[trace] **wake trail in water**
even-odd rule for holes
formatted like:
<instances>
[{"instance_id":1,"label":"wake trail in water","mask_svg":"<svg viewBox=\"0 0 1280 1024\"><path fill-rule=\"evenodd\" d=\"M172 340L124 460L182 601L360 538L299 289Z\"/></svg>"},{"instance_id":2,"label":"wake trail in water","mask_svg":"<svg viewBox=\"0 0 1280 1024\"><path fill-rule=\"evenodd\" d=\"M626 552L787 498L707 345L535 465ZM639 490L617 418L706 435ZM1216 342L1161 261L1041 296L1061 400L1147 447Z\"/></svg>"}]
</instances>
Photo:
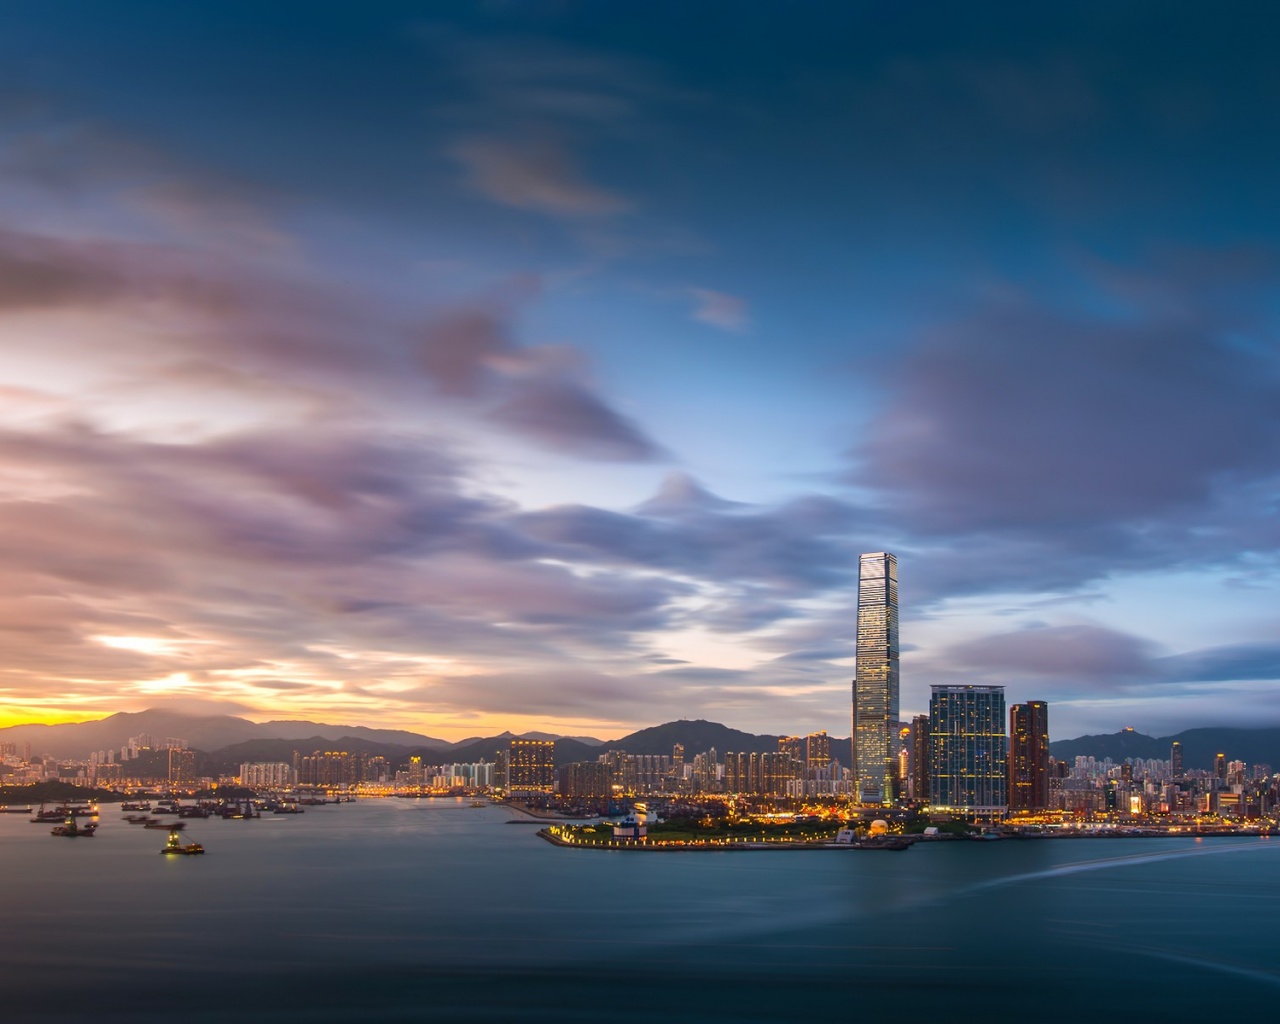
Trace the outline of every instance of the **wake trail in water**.
<instances>
[{"instance_id":1,"label":"wake trail in water","mask_svg":"<svg viewBox=\"0 0 1280 1024\"><path fill-rule=\"evenodd\" d=\"M1164 861L1260 850L1261 844L1246 844L1224 845L1105 858L1073 862L1035 871L981 881L957 890L958 895L1005 887L1031 881L1066 876L1080 873L1148 864Z\"/></svg>"}]
</instances>

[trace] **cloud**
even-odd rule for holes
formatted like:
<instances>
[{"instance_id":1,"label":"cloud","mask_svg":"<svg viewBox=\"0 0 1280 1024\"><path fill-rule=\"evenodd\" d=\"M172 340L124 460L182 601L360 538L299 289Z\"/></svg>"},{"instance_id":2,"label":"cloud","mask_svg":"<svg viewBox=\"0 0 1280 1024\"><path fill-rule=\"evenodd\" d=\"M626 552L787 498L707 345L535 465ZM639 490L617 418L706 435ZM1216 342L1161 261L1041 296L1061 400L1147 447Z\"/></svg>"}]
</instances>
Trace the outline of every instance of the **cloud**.
<instances>
[{"instance_id":1,"label":"cloud","mask_svg":"<svg viewBox=\"0 0 1280 1024\"><path fill-rule=\"evenodd\" d=\"M610 407L594 393L578 381L556 376L543 376L524 379L513 385L492 415L495 420L548 447L586 458L625 462L652 461L664 457L665 453L643 433L640 427Z\"/></svg>"},{"instance_id":2,"label":"cloud","mask_svg":"<svg viewBox=\"0 0 1280 1024\"><path fill-rule=\"evenodd\" d=\"M695 321L732 332L740 332L746 329L749 324L749 317L745 300L725 293L702 288L691 288L688 293L697 301L692 316Z\"/></svg>"},{"instance_id":3,"label":"cloud","mask_svg":"<svg viewBox=\"0 0 1280 1024\"><path fill-rule=\"evenodd\" d=\"M887 493L916 529L928 532L998 528L1077 529L1146 519L1182 508L1208 504L1218 483L1272 473L1280 462L1280 413L1274 361L1230 344L1186 323L1146 322L1137 326L1062 318L1044 309L996 309L940 332L911 354L891 379L892 396L857 447L857 480Z\"/></svg>"},{"instance_id":4,"label":"cloud","mask_svg":"<svg viewBox=\"0 0 1280 1024\"><path fill-rule=\"evenodd\" d=\"M987 682L1004 684L1019 691L1010 699L1039 698L1066 704L1068 719L1094 702L1139 708L1145 704L1162 721L1176 721L1181 713L1208 721L1233 718L1211 703L1216 693L1223 702L1246 700L1256 704L1251 687L1272 686L1280 677L1280 645L1270 642L1233 644L1192 650L1170 655L1142 637L1090 623L1059 625L1039 624L1011 632L990 635L936 650L911 663L911 677L941 682Z\"/></svg>"},{"instance_id":5,"label":"cloud","mask_svg":"<svg viewBox=\"0 0 1280 1024\"><path fill-rule=\"evenodd\" d=\"M1280 681L1280 643L1269 642L1224 645L1197 650L1160 659L1156 664L1164 675L1172 679L1204 682L1254 680Z\"/></svg>"},{"instance_id":6,"label":"cloud","mask_svg":"<svg viewBox=\"0 0 1280 1024\"><path fill-rule=\"evenodd\" d=\"M1129 634L1093 625L1079 624L1063 626L1045 626L989 636L953 646L938 655L936 660L954 670L971 671L976 678L1030 677L1042 680L1051 679L1082 687L1119 685L1150 675L1154 650L1151 644Z\"/></svg>"},{"instance_id":7,"label":"cloud","mask_svg":"<svg viewBox=\"0 0 1280 1024\"><path fill-rule=\"evenodd\" d=\"M577 168L565 144L548 137L521 139L477 138L467 139L454 147L453 154L466 170L468 184L478 193L501 204L540 213L577 218L591 218L614 215L628 210L630 205L624 198L588 182Z\"/></svg>"},{"instance_id":8,"label":"cloud","mask_svg":"<svg viewBox=\"0 0 1280 1024\"><path fill-rule=\"evenodd\" d=\"M644 567L713 580L723 585L744 584L759 585L793 597L816 594L834 587L848 587L856 575L856 566L847 553L858 548L832 523L818 532L810 528L814 520L793 502L776 509L710 512L673 519L659 519L582 506L560 506L520 515L516 520L522 530L563 552L564 557L611 565Z\"/></svg>"},{"instance_id":9,"label":"cloud","mask_svg":"<svg viewBox=\"0 0 1280 1024\"><path fill-rule=\"evenodd\" d=\"M9 230L0 230L0 310L36 309L110 301L126 290L121 275L101 260L85 259L75 246Z\"/></svg>"},{"instance_id":10,"label":"cloud","mask_svg":"<svg viewBox=\"0 0 1280 1024\"><path fill-rule=\"evenodd\" d=\"M514 352L514 346L508 335L508 326L504 318L493 311L463 308L440 317L426 326L417 345L418 361L427 376L444 395L475 397L484 391L496 368L495 359Z\"/></svg>"},{"instance_id":11,"label":"cloud","mask_svg":"<svg viewBox=\"0 0 1280 1024\"><path fill-rule=\"evenodd\" d=\"M1254 563L1272 566L1280 555L1280 534L1267 511L1280 484L1280 366L1256 299L1231 298L1241 282L1191 270L1212 256L1181 253L1168 262L1168 279L1093 268L1107 296L1068 315L1050 302L1001 299L922 333L906 353L883 370L883 396L852 449L849 477L884 528L885 542L913 561L915 600L986 591L1064 593L1120 573ZM1257 278L1270 263L1257 254L1223 253L1222 258Z\"/></svg>"},{"instance_id":12,"label":"cloud","mask_svg":"<svg viewBox=\"0 0 1280 1024\"><path fill-rule=\"evenodd\" d=\"M639 505L635 511L642 516L664 518L729 510L744 507L741 503L728 501L713 494L686 473L675 471L667 474L656 495Z\"/></svg>"},{"instance_id":13,"label":"cloud","mask_svg":"<svg viewBox=\"0 0 1280 1024\"><path fill-rule=\"evenodd\" d=\"M474 400L479 413L488 420L541 447L572 456L605 461L644 462L667 458L667 453L643 431L640 426L613 408L588 381L586 362L580 351L566 346L521 346L512 341L509 316L492 309L462 308L435 319L422 330L415 342L418 363L441 394Z\"/></svg>"}]
</instances>

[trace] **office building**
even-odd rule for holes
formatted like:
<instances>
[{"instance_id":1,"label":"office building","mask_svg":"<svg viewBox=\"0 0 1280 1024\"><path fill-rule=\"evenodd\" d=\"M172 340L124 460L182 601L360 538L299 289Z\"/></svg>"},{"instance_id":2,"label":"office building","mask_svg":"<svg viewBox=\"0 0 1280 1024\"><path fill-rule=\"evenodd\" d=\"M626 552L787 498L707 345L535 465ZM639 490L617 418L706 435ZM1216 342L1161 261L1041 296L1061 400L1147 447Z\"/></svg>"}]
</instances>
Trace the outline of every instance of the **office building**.
<instances>
[{"instance_id":1,"label":"office building","mask_svg":"<svg viewBox=\"0 0 1280 1024\"><path fill-rule=\"evenodd\" d=\"M1179 780L1184 777L1183 756L1181 741L1173 741L1171 748L1170 767L1172 779Z\"/></svg>"},{"instance_id":2,"label":"office building","mask_svg":"<svg viewBox=\"0 0 1280 1024\"><path fill-rule=\"evenodd\" d=\"M930 748L930 807L975 816L993 816L1004 813L1007 805L1007 746L1004 691L1002 686L936 685L931 688L929 724Z\"/></svg>"},{"instance_id":3,"label":"office building","mask_svg":"<svg viewBox=\"0 0 1280 1024\"><path fill-rule=\"evenodd\" d=\"M896 773L895 736L899 711L899 648L896 556L878 551L860 555L855 678L853 685L852 744L853 798L863 803L883 804L891 801Z\"/></svg>"},{"instance_id":4,"label":"office building","mask_svg":"<svg viewBox=\"0 0 1280 1024\"><path fill-rule=\"evenodd\" d=\"M1050 747L1047 703L1043 701L1030 701L1010 707L1008 774L1008 805L1010 811L1040 811L1049 808Z\"/></svg>"}]
</instances>

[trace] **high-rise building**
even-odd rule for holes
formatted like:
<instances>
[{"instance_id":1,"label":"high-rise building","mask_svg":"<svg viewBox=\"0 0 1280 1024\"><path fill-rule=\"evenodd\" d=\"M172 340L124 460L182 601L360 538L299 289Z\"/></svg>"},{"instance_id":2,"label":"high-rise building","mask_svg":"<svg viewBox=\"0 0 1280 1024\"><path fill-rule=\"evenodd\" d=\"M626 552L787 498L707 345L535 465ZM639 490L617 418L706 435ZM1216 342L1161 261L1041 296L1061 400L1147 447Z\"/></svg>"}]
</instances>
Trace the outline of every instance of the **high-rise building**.
<instances>
[{"instance_id":1,"label":"high-rise building","mask_svg":"<svg viewBox=\"0 0 1280 1024\"><path fill-rule=\"evenodd\" d=\"M921 715L913 717L911 729L911 778L910 795L913 800L928 802L930 796L929 785L930 760L929 753L929 716Z\"/></svg>"},{"instance_id":2,"label":"high-rise building","mask_svg":"<svg viewBox=\"0 0 1280 1024\"><path fill-rule=\"evenodd\" d=\"M195 782L196 762L196 754L194 750L172 747L168 751L168 778L170 783L176 785L190 785Z\"/></svg>"},{"instance_id":3,"label":"high-rise building","mask_svg":"<svg viewBox=\"0 0 1280 1024\"><path fill-rule=\"evenodd\" d=\"M1181 741L1173 741L1171 748L1170 767L1171 771L1171 775L1174 780L1179 780L1184 777L1183 756Z\"/></svg>"},{"instance_id":4,"label":"high-rise building","mask_svg":"<svg viewBox=\"0 0 1280 1024\"><path fill-rule=\"evenodd\" d=\"M576 762L562 766L557 773L557 792L567 798L593 801L606 805L612 794L612 781L610 765L605 762Z\"/></svg>"},{"instance_id":5,"label":"high-rise building","mask_svg":"<svg viewBox=\"0 0 1280 1024\"><path fill-rule=\"evenodd\" d=\"M362 781L363 754L338 751L315 751L312 755L304 756L295 750L293 762L298 785L323 787L352 786Z\"/></svg>"},{"instance_id":6,"label":"high-rise building","mask_svg":"<svg viewBox=\"0 0 1280 1024\"><path fill-rule=\"evenodd\" d=\"M1014 705L1010 709L1008 772L1008 805L1010 811L1039 811L1049 808L1049 773L1050 747L1047 702L1037 700Z\"/></svg>"},{"instance_id":7,"label":"high-rise building","mask_svg":"<svg viewBox=\"0 0 1280 1024\"><path fill-rule=\"evenodd\" d=\"M239 779L242 786L256 789L265 788L283 789L295 784L296 778L293 766L286 762L255 762L241 764Z\"/></svg>"},{"instance_id":8,"label":"high-rise building","mask_svg":"<svg viewBox=\"0 0 1280 1024\"><path fill-rule=\"evenodd\" d=\"M1227 768L1226 755L1220 752L1216 754L1214 764L1214 775L1215 779L1221 782L1226 782Z\"/></svg>"},{"instance_id":9,"label":"high-rise building","mask_svg":"<svg viewBox=\"0 0 1280 1024\"><path fill-rule=\"evenodd\" d=\"M1007 738L1005 732L1005 702L1003 686L956 685L933 685L930 703L930 806L980 816L1001 814L1007 807Z\"/></svg>"},{"instance_id":10,"label":"high-rise building","mask_svg":"<svg viewBox=\"0 0 1280 1024\"><path fill-rule=\"evenodd\" d=\"M878 551L860 555L855 678L853 684L852 733L853 794L856 801L883 805L891 800L896 772L895 734L899 710L899 648L896 556Z\"/></svg>"},{"instance_id":11,"label":"high-rise building","mask_svg":"<svg viewBox=\"0 0 1280 1024\"><path fill-rule=\"evenodd\" d=\"M831 762L830 739L824 729L807 735L805 743L805 754L806 768L809 774L828 768Z\"/></svg>"},{"instance_id":12,"label":"high-rise building","mask_svg":"<svg viewBox=\"0 0 1280 1024\"><path fill-rule=\"evenodd\" d=\"M530 739L511 739L508 750L506 787L509 792L533 792L552 793L555 786L554 742Z\"/></svg>"}]
</instances>

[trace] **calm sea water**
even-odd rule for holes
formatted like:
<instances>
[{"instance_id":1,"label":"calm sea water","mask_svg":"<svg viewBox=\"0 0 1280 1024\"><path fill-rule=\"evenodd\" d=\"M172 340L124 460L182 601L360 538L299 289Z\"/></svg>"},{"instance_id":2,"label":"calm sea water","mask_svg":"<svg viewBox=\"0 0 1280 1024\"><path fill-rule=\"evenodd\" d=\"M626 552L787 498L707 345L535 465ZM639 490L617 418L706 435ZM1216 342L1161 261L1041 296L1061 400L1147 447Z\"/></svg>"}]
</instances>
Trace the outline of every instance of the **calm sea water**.
<instances>
[{"instance_id":1,"label":"calm sea water","mask_svg":"<svg viewBox=\"0 0 1280 1024\"><path fill-rule=\"evenodd\" d=\"M204 858L161 858L165 833L126 825L116 807L105 808L97 837L66 841L16 815L0 815L0 1020L344 1021L389 1020L722 1021L843 1020L862 1014L954 1014L963 1019L1069 1021L1123 1012L1134 1019L1198 1020L1280 1007L1280 839L1077 840L918 845L905 853L839 851L636 854L565 850L539 840L532 825L507 824L507 811L450 800L374 800L251 821L190 821L187 836L205 843Z\"/></svg>"}]
</instances>

